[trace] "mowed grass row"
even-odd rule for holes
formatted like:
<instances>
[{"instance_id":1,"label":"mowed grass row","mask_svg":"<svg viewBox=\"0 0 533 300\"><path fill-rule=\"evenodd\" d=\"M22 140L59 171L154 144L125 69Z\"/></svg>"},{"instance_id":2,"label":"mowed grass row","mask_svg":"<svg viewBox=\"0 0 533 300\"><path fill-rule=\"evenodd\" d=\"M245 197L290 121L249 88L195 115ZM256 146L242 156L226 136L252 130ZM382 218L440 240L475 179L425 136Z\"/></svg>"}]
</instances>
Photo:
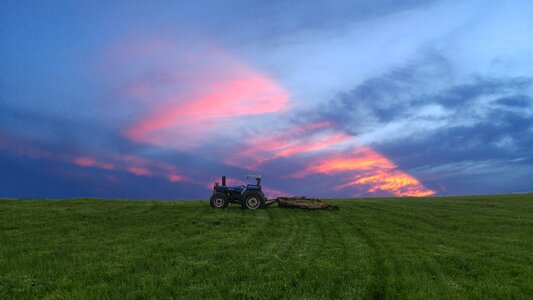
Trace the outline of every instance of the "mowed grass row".
<instances>
[{"instance_id":1,"label":"mowed grass row","mask_svg":"<svg viewBox=\"0 0 533 300\"><path fill-rule=\"evenodd\" d=\"M336 200L325 200L340 206L340 211L313 211L281 209L274 206L258 211L243 210L236 205L220 210L211 209L207 201L136 201L87 199L54 201L46 200L0 200L0 299L21 298L79 299L118 298L138 299L249 298L533 298L533 194L438 198L395 198Z\"/></svg>"}]
</instances>

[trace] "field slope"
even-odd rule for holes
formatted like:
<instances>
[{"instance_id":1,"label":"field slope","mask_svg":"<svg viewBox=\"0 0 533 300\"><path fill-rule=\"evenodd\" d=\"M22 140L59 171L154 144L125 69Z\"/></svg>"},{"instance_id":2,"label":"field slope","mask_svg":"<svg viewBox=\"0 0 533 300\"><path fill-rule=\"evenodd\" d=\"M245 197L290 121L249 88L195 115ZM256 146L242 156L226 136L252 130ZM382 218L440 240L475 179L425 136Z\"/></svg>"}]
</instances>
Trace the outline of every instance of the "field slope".
<instances>
[{"instance_id":1,"label":"field slope","mask_svg":"<svg viewBox=\"0 0 533 300\"><path fill-rule=\"evenodd\" d=\"M211 209L206 201L136 201L83 199L54 201L48 200L0 200L0 299L21 298L61 298L68 299L91 298L163 299L220 298L520 298L533 298L533 194L436 198L406 198L335 200L325 201L341 206L339 211L310 211L270 208L258 211L245 211L234 205L222 210Z\"/></svg>"}]
</instances>

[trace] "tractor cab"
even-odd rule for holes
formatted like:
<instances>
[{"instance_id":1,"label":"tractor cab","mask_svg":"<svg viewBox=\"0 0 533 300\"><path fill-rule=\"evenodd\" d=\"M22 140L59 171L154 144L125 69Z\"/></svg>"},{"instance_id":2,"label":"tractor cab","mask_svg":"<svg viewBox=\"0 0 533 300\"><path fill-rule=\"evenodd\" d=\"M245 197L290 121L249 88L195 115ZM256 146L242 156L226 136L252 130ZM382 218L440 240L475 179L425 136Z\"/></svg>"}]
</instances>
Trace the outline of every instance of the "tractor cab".
<instances>
[{"instance_id":1,"label":"tractor cab","mask_svg":"<svg viewBox=\"0 0 533 300\"><path fill-rule=\"evenodd\" d=\"M261 180L261 175L246 175L247 180L248 179L253 178L256 180L256 184L247 184L245 188L247 189L245 190L261 190L261 184L260 186Z\"/></svg>"}]
</instances>

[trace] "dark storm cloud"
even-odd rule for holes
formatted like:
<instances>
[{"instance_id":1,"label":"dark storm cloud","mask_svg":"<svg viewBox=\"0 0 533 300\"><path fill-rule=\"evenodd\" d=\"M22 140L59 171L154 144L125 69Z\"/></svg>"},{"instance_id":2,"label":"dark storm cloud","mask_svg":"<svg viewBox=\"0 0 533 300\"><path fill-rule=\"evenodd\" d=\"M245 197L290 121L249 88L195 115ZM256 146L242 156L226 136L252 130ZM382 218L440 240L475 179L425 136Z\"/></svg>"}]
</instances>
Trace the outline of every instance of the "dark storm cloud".
<instances>
[{"instance_id":1,"label":"dark storm cloud","mask_svg":"<svg viewBox=\"0 0 533 300\"><path fill-rule=\"evenodd\" d=\"M76 197L101 197L143 199L165 198L169 199L182 198L193 199L205 197L206 183L213 180L212 174L221 174L225 172L239 173L239 169L225 166L214 158L199 157L193 154L130 141L112 129L95 122L74 122L66 118L44 114L29 109L15 108L5 104L0 104L0 167L1 197L46 197L53 198ZM175 166L187 171L187 179L176 182L169 181L168 174L159 173ZM142 166L151 169L151 176L138 176L127 170L135 165L136 161L140 161ZM89 162L76 163L79 158L89 159ZM105 166L101 162L110 164Z\"/></svg>"},{"instance_id":2,"label":"dark storm cloud","mask_svg":"<svg viewBox=\"0 0 533 300\"><path fill-rule=\"evenodd\" d=\"M500 192L532 189L531 172L533 168L533 100L530 96L533 90L533 80L529 78L494 78L472 77L465 83L456 83L453 78L453 70L442 56L424 56L417 62L395 70L376 78L369 79L349 92L340 94L317 114L310 114L315 118L334 121L388 157L401 168L420 178L431 187L434 179L445 178L440 183L451 187L445 193L463 193L469 190L462 185L458 185L454 177L460 176L467 187L469 180L475 181L478 193L482 191L482 181L486 184L498 178ZM477 177L468 178L467 174L475 168Z\"/></svg>"},{"instance_id":3,"label":"dark storm cloud","mask_svg":"<svg viewBox=\"0 0 533 300\"><path fill-rule=\"evenodd\" d=\"M196 199L205 197L206 183L214 181L206 170L221 174L225 172L239 173L240 169L224 166L219 162L172 150L159 149L148 145L132 144L126 140L121 143L119 138L105 145L106 151L77 144L65 137L60 142L49 139L39 140L35 138L25 138L0 130L0 167L1 197L38 197L56 198L75 197L96 197L142 199L174 199L179 198ZM173 182L160 170L179 165L179 170L187 170L187 179ZM146 176L133 174L128 168L135 165L136 160L141 161L141 166L149 168L153 174ZM99 164L76 164L76 158L85 157L114 165L108 168Z\"/></svg>"},{"instance_id":4,"label":"dark storm cloud","mask_svg":"<svg viewBox=\"0 0 533 300\"><path fill-rule=\"evenodd\" d=\"M503 106L525 108L531 107L533 100L530 96L524 95L516 95L509 97L505 97L498 100L497 103L502 105Z\"/></svg>"},{"instance_id":5,"label":"dark storm cloud","mask_svg":"<svg viewBox=\"0 0 533 300\"><path fill-rule=\"evenodd\" d=\"M28 198L59 198L82 197L122 198L137 199L174 199L178 198L195 199L205 198L205 193L202 187L188 183L173 183L154 177L140 177L126 172L76 166L66 162L42 159L13 154L0 150L0 180L2 184L1 197Z\"/></svg>"},{"instance_id":6,"label":"dark storm cloud","mask_svg":"<svg viewBox=\"0 0 533 300\"><path fill-rule=\"evenodd\" d=\"M45 140L50 143L70 143L74 145L78 144L82 147L89 145L97 140L108 143L116 140L107 132L108 130L97 122L85 122L82 120L73 120L62 116L52 115L34 110L30 107L18 107L11 105L0 103L0 126L5 131L15 132L27 136L32 136L38 140Z\"/></svg>"},{"instance_id":7,"label":"dark storm cloud","mask_svg":"<svg viewBox=\"0 0 533 300\"><path fill-rule=\"evenodd\" d=\"M203 27L206 32L216 34L221 24L227 29L228 33L224 39L235 39L248 42L270 40L269 46L279 43L296 43L296 40L287 40L287 37L298 31L312 32L317 31L324 31L334 29L342 32L348 26L352 26L357 23L385 17L392 14L401 12L423 6L428 6L436 1L422 1L418 0L398 1L335 1L327 3L310 1L260 1L258 2L237 0L239 1L207 1L209 9L198 10L198 5L194 11L205 23ZM232 35L231 32L238 32L238 35ZM227 20L231 14L231 23Z\"/></svg>"}]
</instances>

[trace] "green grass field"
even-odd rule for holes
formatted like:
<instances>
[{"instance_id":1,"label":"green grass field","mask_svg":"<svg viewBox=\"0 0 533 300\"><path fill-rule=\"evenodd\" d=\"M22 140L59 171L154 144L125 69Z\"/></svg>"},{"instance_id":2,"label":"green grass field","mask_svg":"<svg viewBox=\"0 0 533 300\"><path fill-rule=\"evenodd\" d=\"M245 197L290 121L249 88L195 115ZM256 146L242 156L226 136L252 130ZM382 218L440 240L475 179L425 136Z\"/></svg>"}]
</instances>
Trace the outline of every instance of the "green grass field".
<instances>
[{"instance_id":1,"label":"green grass field","mask_svg":"<svg viewBox=\"0 0 533 300\"><path fill-rule=\"evenodd\" d=\"M324 201L341 206L339 211L311 211L284 209L274 206L258 211L243 210L236 205L220 210L211 209L207 201L138 201L85 199L75 200L0 200L0 299L21 298L73 299L124 298L131 299L294 298L303 299L326 298L533 298L533 194L432 198L394 198L335 200Z\"/></svg>"}]
</instances>

